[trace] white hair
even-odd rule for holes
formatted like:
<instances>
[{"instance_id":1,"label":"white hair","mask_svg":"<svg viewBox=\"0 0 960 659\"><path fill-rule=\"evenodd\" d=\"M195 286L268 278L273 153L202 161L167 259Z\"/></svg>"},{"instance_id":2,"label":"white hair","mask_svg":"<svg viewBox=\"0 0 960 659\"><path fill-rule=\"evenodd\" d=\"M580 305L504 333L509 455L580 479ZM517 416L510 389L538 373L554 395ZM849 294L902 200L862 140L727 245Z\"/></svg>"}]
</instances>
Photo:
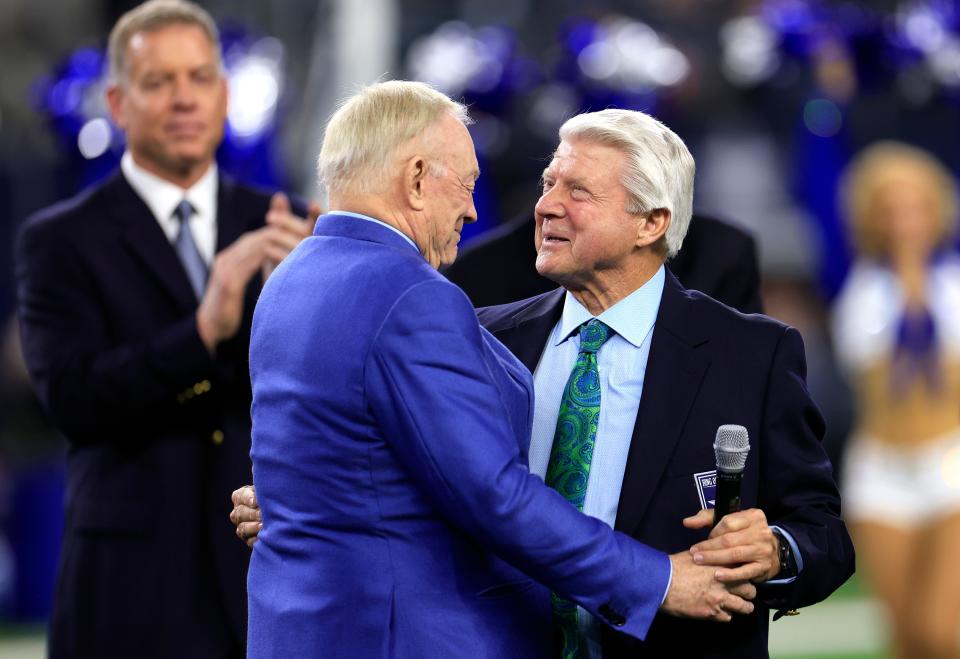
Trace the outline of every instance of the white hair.
<instances>
[{"instance_id":1,"label":"white hair","mask_svg":"<svg viewBox=\"0 0 960 659\"><path fill-rule=\"evenodd\" d=\"M618 109L609 109L574 116L563 124L559 132L561 140L568 141L579 139L593 141L620 149L628 159L622 182L628 193L627 213L644 214L657 209L670 210L671 220L664 238L668 258L676 255L682 246L691 219L695 165L693 158L683 141L665 125L643 112Z\"/></svg>"},{"instance_id":2,"label":"white hair","mask_svg":"<svg viewBox=\"0 0 960 659\"><path fill-rule=\"evenodd\" d=\"M421 82L403 81L388 81L370 85L345 100L327 123L317 165L320 182L330 193L366 193L378 191L386 184L399 148L422 133L448 113L467 126L470 122L465 106L452 100L442 93ZM445 170L442 164L431 161L429 170L432 175L442 176Z\"/></svg>"}]
</instances>

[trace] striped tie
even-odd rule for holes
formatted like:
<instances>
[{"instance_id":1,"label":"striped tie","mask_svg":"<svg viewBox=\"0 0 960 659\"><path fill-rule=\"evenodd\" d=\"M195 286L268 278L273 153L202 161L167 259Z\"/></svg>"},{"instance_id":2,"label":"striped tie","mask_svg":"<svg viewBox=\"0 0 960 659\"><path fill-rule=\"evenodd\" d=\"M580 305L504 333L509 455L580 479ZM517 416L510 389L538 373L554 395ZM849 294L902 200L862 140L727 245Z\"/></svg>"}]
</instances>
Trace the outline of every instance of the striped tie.
<instances>
[{"instance_id":1,"label":"striped tie","mask_svg":"<svg viewBox=\"0 0 960 659\"><path fill-rule=\"evenodd\" d=\"M174 212L174 217L180 220L180 226L174 242L174 246L178 254L193 290L198 300L202 299L205 290L208 274L208 268L198 249L189 226L189 220L194 212L193 206L186 200L182 200Z\"/></svg>"}]
</instances>

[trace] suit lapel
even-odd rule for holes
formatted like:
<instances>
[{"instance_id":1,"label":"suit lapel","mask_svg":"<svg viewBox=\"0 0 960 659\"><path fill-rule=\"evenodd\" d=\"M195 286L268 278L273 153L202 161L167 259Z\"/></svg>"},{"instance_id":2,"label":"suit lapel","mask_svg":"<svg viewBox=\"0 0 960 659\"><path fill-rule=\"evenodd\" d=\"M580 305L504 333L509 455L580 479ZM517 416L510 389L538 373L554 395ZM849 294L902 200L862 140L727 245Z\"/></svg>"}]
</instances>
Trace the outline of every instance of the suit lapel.
<instances>
[{"instance_id":1,"label":"suit lapel","mask_svg":"<svg viewBox=\"0 0 960 659\"><path fill-rule=\"evenodd\" d=\"M669 272L652 340L641 400L630 446L619 503L615 529L631 535L640 523L670 460L710 362L698 347L707 341L703 328L690 318L687 293Z\"/></svg>"},{"instance_id":2,"label":"suit lapel","mask_svg":"<svg viewBox=\"0 0 960 659\"><path fill-rule=\"evenodd\" d=\"M117 172L114 178L107 186L108 211L118 223L121 242L157 281L160 286L184 313L197 309L197 300L178 256L146 204L130 186L121 173Z\"/></svg>"},{"instance_id":3,"label":"suit lapel","mask_svg":"<svg viewBox=\"0 0 960 659\"><path fill-rule=\"evenodd\" d=\"M512 317L512 322L499 329L490 329L491 333L507 347L527 368L531 373L535 370L542 354L550 333L562 314L564 295L564 290L560 288L541 296L532 304L521 309Z\"/></svg>"}]
</instances>

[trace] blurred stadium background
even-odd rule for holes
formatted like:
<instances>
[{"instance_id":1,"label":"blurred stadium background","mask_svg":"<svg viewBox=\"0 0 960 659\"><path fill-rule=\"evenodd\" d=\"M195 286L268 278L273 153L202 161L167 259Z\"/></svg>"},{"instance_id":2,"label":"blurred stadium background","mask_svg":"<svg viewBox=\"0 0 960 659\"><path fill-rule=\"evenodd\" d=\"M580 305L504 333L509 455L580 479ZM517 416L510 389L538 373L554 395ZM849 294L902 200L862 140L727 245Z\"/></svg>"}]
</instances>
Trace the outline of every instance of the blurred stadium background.
<instances>
[{"instance_id":1,"label":"blurred stadium background","mask_svg":"<svg viewBox=\"0 0 960 659\"><path fill-rule=\"evenodd\" d=\"M849 391L834 365L824 317L849 265L849 254L836 209L837 176L855 151L879 138L899 139L932 151L955 173L960 166L960 10L952 0L879 0L871 2L820 2L811 0L435 0L213 0L201 2L221 23L231 90L228 137L219 155L222 168L244 180L314 196L313 165L324 121L340 96L378 78L416 78L467 101L477 122L472 128L484 174L478 189L479 222L463 233L467 240L530 209L537 196L537 181L563 120L577 111L614 106L642 109L662 119L687 141L698 162L696 208L748 228L758 240L767 313L801 329L807 344L810 386L829 422L828 450L839 465L853 412ZM29 388L19 355L13 309L12 245L18 224L35 210L74 193L111 171L123 150L122 138L108 122L103 99L104 43L113 20L136 3L119 0L0 0L0 360L0 656L43 657L43 626L50 609L62 519L64 442L46 424ZM886 637L882 612L855 578L829 601L772 625L771 655L775 657L884 657Z\"/></svg>"}]
</instances>

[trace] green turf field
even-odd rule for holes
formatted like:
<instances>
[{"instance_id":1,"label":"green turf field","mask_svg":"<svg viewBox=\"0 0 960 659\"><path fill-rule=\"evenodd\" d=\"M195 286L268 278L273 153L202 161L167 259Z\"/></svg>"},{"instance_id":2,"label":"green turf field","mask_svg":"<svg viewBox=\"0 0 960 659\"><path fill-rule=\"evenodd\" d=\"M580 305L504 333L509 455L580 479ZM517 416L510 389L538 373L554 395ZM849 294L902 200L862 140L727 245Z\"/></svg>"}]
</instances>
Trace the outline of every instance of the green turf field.
<instances>
[{"instance_id":1,"label":"green turf field","mask_svg":"<svg viewBox=\"0 0 960 659\"><path fill-rule=\"evenodd\" d=\"M885 650L885 625L882 613L855 576L825 602L802 610L799 616L782 618L771 624L770 652L772 659L890 659ZM0 625L0 657L7 659L41 659L46 655L42 626L24 626Z\"/></svg>"}]
</instances>

